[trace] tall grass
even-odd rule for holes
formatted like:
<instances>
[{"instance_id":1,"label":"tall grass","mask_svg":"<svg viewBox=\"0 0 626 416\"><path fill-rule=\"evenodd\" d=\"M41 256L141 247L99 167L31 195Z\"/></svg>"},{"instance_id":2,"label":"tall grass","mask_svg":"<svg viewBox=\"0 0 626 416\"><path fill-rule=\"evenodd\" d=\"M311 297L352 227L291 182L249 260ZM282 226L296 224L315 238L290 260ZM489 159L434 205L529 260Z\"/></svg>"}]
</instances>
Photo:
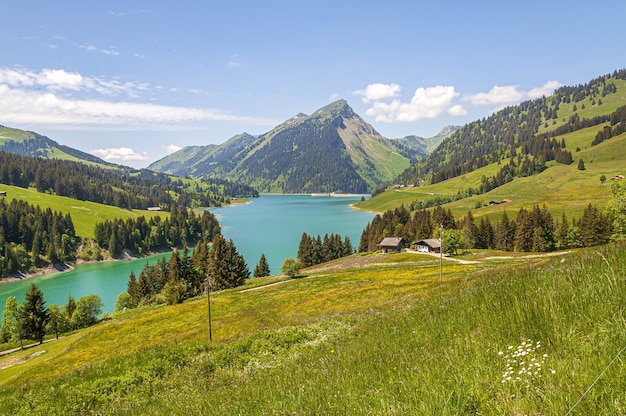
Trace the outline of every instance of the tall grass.
<instances>
[{"instance_id":1,"label":"tall grass","mask_svg":"<svg viewBox=\"0 0 626 416\"><path fill-rule=\"evenodd\" d=\"M23 381L14 386L4 386L0 407L7 414L189 414L296 414L300 415L335 414L444 414L565 414L583 397L570 414L626 414L626 368L622 357L609 365L626 343L626 246L615 246L577 252L561 258L488 263L456 269L439 285L436 265L421 264L433 274L416 274L434 283L410 286L409 280L401 274L421 269L418 264L381 265L306 279L257 291L231 294L249 320L252 309L264 306L278 322L245 335L210 344L190 336L159 348L143 348L128 356L120 356L82 367L51 380L31 385ZM295 313L299 304L312 318L280 319L280 310ZM530 363L538 363L530 375L526 371L507 380L510 369L530 368ZM367 297L355 294L367 285ZM325 295L328 304L311 301ZM396 283L391 278L390 269L399 276ZM236 326L238 317L231 315L231 324ZM261 295L269 299L267 304L261 303ZM369 296L373 308L367 307Z\"/></svg>"}]
</instances>

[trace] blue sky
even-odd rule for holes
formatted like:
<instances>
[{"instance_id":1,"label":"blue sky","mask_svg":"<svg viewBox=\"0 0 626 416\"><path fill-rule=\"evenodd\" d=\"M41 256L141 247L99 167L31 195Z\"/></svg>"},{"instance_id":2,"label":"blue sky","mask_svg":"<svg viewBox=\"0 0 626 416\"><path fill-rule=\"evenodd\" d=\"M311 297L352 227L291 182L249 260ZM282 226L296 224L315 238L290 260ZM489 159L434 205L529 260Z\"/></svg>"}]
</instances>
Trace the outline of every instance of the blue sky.
<instances>
[{"instance_id":1,"label":"blue sky","mask_svg":"<svg viewBox=\"0 0 626 416\"><path fill-rule=\"evenodd\" d=\"M309 113L341 97L382 135L393 139L411 134L429 138L448 124L460 125L489 115L502 107L551 93L559 85L576 85L625 66L622 19L626 16L626 1L610 0L599 3L576 1L350 1L132 1L50 1L4 0L0 5L0 125L35 131L67 145L115 162L142 168L179 148L190 145L218 144L239 133L261 134L298 113Z\"/></svg>"}]
</instances>

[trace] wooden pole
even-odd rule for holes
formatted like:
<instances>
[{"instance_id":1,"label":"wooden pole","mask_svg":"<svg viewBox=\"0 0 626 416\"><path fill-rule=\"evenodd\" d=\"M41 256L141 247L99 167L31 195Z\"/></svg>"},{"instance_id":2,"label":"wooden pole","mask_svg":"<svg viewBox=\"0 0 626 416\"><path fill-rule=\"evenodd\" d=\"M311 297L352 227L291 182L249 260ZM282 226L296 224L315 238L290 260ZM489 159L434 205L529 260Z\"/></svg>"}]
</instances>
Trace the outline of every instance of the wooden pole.
<instances>
[{"instance_id":1,"label":"wooden pole","mask_svg":"<svg viewBox=\"0 0 626 416\"><path fill-rule=\"evenodd\" d=\"M443 226L444 225L440 224L440 284L442 281L442 265L443 245L443 238L442 240L443 232Z\"/></svg>"},{"instance_id":2,"label":"wooden pole","mask_svg":"<svg viewBox=\"0 0 626 416\"><path fill-rule=\"evenodd\" d=\"M209 335L209 339L211 343L212 341L212 332L211 311L211 302L210 297L212 286L212 280L210 276L208 276L207 279L207 289L208 309L208 317Z\"/></svg>"}]
</instances>

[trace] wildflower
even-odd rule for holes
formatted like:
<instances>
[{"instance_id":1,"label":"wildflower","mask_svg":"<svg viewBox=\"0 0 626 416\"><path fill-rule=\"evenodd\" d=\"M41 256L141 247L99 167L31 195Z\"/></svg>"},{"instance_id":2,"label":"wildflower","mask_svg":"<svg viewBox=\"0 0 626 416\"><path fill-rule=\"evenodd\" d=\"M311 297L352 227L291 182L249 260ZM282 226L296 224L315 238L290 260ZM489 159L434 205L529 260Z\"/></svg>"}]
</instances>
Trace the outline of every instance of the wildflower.
<instances>
[{"instance_id":1,"label":"wildflower","mask_svg":"<svg viewBox=\"0 0 626 416\"><path fill-rule=\"evenodd\" d=\"M512 346L508 346L506 352L502 351L498 351L498 355L504 360L505 370L502 376L501 383L511 382L515 383L523 381L528 386L536 379L541 378L541 373L542 365L548 357L548 354L539 355L536 350L541 347L540 341L534 342L528 338L520 343L522 344L516 347ZM553 375L557 372L554 370L550 370Z\"/></svg>"}]
</instances>

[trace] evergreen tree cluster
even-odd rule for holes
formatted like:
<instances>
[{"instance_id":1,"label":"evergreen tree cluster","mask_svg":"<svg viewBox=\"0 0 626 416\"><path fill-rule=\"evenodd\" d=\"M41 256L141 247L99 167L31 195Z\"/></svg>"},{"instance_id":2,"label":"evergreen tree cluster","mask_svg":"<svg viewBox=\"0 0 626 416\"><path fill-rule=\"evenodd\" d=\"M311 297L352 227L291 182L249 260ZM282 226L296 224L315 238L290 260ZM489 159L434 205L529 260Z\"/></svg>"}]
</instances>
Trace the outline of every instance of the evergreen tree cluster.
<instances>
[{"instance_id":1,"label":"evergreen tree cluster","mask_svg":"<svg viewBox=\"0 0 626 416\"><path fill-rule=\"evenodd\" d=\"M590 145L594 146L601 143L606 140L626 132L626 106L622 106L610 115L610 125L605 127L597 133L594 139Z\"/></svg>"},{"instance_id":2,"label":"evergreen tree cluster","mask_svg":"<svg viewBox=\"0 0 626 416\"><path fill-rule=\"evenodd\" d=\"M244 284L250 273L244 258L238 252L232 240L226 241L221 234L216 234L212 240L210 249L206 240L200 240L190 255L186 246L181 256L178 250L174 250L168 262L163 257L154 265L146 264L137 278L135 274L131 272L127 286L127 292L122 293L118 298L115 309L134 308L139 306L162 303L173 304L180 303L189 298L200 295L207 290L213 291L236 287Z\"/></svg>"},{"instance_id":3,"label":"evergreen tree cluster","mask_svg":"<svg viewBox=\"0 0 626 416\"><path fill-rule=\"evenodd\" d=\"M444 244L447 236L456 240L453 251L459 246L468 249L495 249L507 251L538 252L547 252L559 249L596 246L607 243L610 239L612 228L612 221L590 204L584 211L582 217L569 223L564 215L560 221L555 221L545 206L541 208L534 206L532 210L520 209L515 220L510 220L505 210L499 221L492 223L488 218L483 216L478 223L470 211L460 220L456 221L450 212L439 206L431 212L425 209L416 211L413 215L403 207L388 211L381 216L377 215L363 231L359 247L360 252L375 251L379 242L386 237L401 237L408 242L414 242L428 238L439 237L440 225L444 230Z\"/></svg>"},{"instance_id":4,"label":"evergreen tree cluster","mask_svg":"<svg viewBox=\"0 0 626 416\"><path fill-rule=\"evenodd\" d=\"M24 304L19 303L15 296L8 297L5 306L0 333L0 343L15 342L19 341L22 345L24 340L32 340L42 342L46 334L53 334L58 338L61 333L90 326L97 322L103 306L101 298L93 294L82 297L76 300L70 295L66 305L61 306L54 304L47 308L43 292L32 282L25 296Z\"/></svg>"},{"instance_id":5,"label":"evergreen tree cluster","mask_svg":"<svg viewBox=\"0 0 626 416\"><path fill-rule=\"evenodd\" d=\"M140 254L158 249L191 245L202 239L209 241L220 232L219 224L214 215L205 210L202 214L196 214L177 204L169 218L151 217L148 221L142 216L136 219L131 218L124 220L115 219L97 223L95 227L95 240L100 247L109 250L112 257L118 257L125 248Z\"/></svg>"},{"instance_id":6,"label":"evergreen tree cluster","mask_svg":"<svg viewBox=\"0 0 626 416\"><path fill-rule=\"evenodd\" d=\"M406 207L402 206L393 210L389 210L382 214L377 214L362 232L358 249L359 252L371 252L377 250L377 246L385 237L402 237L405 242L410 243L440 235L439 234L439 229L442 224L445 229L452 229L456 228L455 220L450 210L445 210L439 205L432 210L422 209L415 211L413 215Z\"/></svg>"},{"instance_id":7,"label":"evergreen tree cluster","mask_svg":"<svg viewBox=\"0 0 626 416\"><path fill-rule=\"evenodd\" d=\"M3 197L0 201L0 260L0 277L4 277L19 270L28 271L35 267L40 267L44 264L71 261L76 259L77 240L72 220L69 214L64 215L53 211L49 208L42 210L39 206L35 207L22 200L12 199L8 205Z\"/></svg>"},{"instance_id":8,"label":"evergreen tree cluster","mask_svg":"<svg viewBox=\"0 0 626 416\"><path fill-rule=\"evenodd\" d=\"M208 180L208 190L197 187L190 190L190 185L179 179L174 181L167 175L144 170L137 171L130 168L106 169L72 161L28 157L0 151L0 183L26 188L33 187L39 191L128 209L146 209L155 205L169 210L176 197L178 204L186 204L190 206L218 206L236 196L258 196L258 192L248 186L220 180Z\"/></svg>"},{"instance_id":9,"label":"evergreen tree cluster","mask_svg":"<svg viewBox=\"0 0 626 416\"><path fill-rule=\"evenodd\" d=\"M318 234L316 238L311 236L303 232L298 249L297 259L302 267L308 267L330 261L350 255L354 252L350 239L347 235L343 240L339 234L324 235L323 240Z\"/></svg>"}]
</instances>

